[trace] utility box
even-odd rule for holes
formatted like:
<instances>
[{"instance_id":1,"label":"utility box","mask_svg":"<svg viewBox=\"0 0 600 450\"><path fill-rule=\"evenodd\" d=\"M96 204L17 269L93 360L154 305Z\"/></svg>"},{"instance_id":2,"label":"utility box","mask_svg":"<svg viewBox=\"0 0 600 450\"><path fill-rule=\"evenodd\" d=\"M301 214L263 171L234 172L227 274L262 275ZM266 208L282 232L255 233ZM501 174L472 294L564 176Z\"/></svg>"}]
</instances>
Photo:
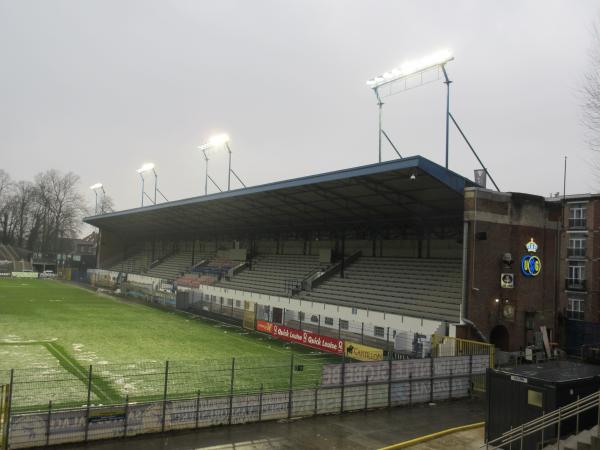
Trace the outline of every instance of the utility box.
<instances>
[{"instance_id":1,"label":"utility box","mask_svg":"<svg viewBox=\"0 0 600 450\"><path fill-rule=\"evenodd\" d=\"M516 367L497 369L488 369L487 374L486 393L488 402L485 433L486 441L493 440L512 428L517 428L529 421L567 405L600 389L600 366L571 361L549 361L536 364L528 364ZM542 441L549 443L556 440L557 426L549 426L543 431L525 438L523 450L537 450ZM598 423L597 409L580 414L579 420L579 430L585 430ZM563 438L576 432L578 418L574 417L561 422L560 434ZM513 444L513 448L520 448L520 443Z\"/></svg>"}]
</instances>

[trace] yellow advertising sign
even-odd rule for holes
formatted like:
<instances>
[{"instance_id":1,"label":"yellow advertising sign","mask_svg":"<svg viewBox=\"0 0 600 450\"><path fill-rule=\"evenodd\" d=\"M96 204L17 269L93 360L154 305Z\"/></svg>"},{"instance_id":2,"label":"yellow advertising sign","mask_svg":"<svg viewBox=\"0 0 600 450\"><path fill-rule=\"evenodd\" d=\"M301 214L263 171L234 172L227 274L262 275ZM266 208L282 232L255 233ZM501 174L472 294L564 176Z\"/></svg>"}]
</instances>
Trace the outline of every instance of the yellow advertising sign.
<instances>
[{"instance_id":1,"label":"yellow advertising sign","mask_svg":"<svg viewBox=\"0 0 600 450\"><path fill-rule=\"evenodd\" d=\"M243 322L243 328L253 330L255 329L255 324L256 314L254 304L254 302L248 301L244 301Z\"/></svg>"},{"instance_id":2,"label":"yellow advertising sign","mask_svg":"<svg viewBox=\"0 0 600 450\"><path fill-rule=\"evenodd\" d=\"M383 360L383 349L379 349L350 341L344 341L344 350L345 356L361 361L376 361Z\"/></svg>"}]
</instances>

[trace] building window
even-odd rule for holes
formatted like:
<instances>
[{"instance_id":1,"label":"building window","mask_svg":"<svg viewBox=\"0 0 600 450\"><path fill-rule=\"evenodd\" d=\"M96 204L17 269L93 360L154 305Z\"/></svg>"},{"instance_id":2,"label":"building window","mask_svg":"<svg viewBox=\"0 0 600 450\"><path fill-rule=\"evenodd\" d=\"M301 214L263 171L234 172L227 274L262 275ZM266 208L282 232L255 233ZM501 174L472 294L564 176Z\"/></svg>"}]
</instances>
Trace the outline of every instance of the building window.
<instances>
[{"instance_id":1,"label":"building window","mask_svg":"<svg viewBox=\"0 0 600 450\"><path fill-rule=\"evenodd\" d=\"M587 208L587 204L583 203L575 203L569 205L569 228L586 228Z\"/></svg>"},{"instance_id":2,"label":"building window","mask_svg":"<svg viewBox=\"0 0 600 450\"><path fill-rule=\"evenodd\" d=\"M241 302L240 300L236 300L236 305L235 303L236 308L240 308L241 306Z\"/></svg>"},{"instance_id":3,"label":"building window","mask_svg":"<svg viewBox=\"0 0 600 450\"><path fill-rule=\"evenodd\" d=\"M574 236L569 238L567 252L567 257L584 257L586 254L586 238L584 237Z\"/></svg>"},{"instance_id":4,"label":"building window","mask_svg":"<svg viewBox=\"0 0 600 450\"><path fill-rule=\"evenodd\" d=\"M543 393L539 391L532 390L528 390L528 405L531 405L540 408L544 407L543 406Z\"/></svg>"},{"instance_id":5,"label":"building window","mask_svg":"<svg viewBox=\"0 0 600 450\"><path fill-rule=\"evenodd\" d=\"M305 319L305 313L300 311L299 313L298 311L298 315L299 321L304 321Z\"/></svg>"},{"instance_id":6,"label":"building window","mask_svg":"<svg viewBox=\"0 0 600 450\"><path fill-rule=\"evenodd\" d=\"M331 326L333 326L333 322L334 322L333 318L327 317L325 317L325 324Z\"/></svg>"},{"instance_id":7,"label":"building window","mask_svg":"<svg viewBox=\"0 0 600 450\"><path fill-rule=\"evenodd\" d=\"M311 322L315 323L319 323L320 321L319 316L315 315L312 315L311 318Z\"/></svg>"},{"instance_id":8,"label":"building window","mask_svg":"<svg viewBox=\"0 0 600 450\"><path fill-rule=\"evenodd\" d=\"M352 315L357 315L357 308L353 307L352 310Z\"/></svg>"},{"instance_id":9,"label":"building window","mask_svg":"<svg viewBox=\"0 0 600 450\"><path fill-rule=\"evenodd\" d=\"M385 331L383 327L374 326L374 335L377 337L382 337L382 339L385 335Z\"/></svg>"},{"instance_id":10,"label":"building window","mask_svg":"<svg viewBox=\"0 0 600 450\"><path fill-rule=\"evenodd\" d=\"M348 330L349 326L349 322L346 320L341 320L340 318L339 323L340 329L344 330Z\"/></svg>"},{"instance_id":11,"label":"building window","mask_svg":"<svg viewBox=\"0 0 600 450\"><path fill-rule=\"evenodd\" d=\"M577 320L584 320L584 299L576 298L569 298L567 308L567 318Z\"/></svg>"},{"instance_id":12,"label":"building window","mask_svg":"<svg viewBox=\"0 0 600 450\"><path fill-rule=\"evenodd\" d=\"M586 290L585 275L585 261L568 261L568 276L567 280L566 289L577 290Z\"/></svg>"},{"instance_id":13,"label":"building window","mask_svg":"<svg viewBox=\"0 0 600 450\"><path fill-rule=\"evenodd\" d=\"M228 306L233 306L233 299L229 298L227 301Z\"/></svg>"}]
</instances>

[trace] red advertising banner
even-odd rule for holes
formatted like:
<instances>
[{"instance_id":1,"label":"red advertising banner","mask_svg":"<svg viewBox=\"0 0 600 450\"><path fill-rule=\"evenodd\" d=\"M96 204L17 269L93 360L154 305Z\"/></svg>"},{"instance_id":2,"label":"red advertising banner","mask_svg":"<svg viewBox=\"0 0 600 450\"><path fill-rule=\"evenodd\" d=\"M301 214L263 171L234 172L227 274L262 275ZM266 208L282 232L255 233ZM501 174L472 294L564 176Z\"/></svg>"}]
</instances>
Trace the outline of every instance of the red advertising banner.
<instances>
[{"instance_id":1,"label":"red advertising banner","mask_svg":"<svg viewBox=\"0 0 600 450\"><path fill-rule=\"evenodd\" d=\"M262 332L270 334L272 334L273 328L273 324L269 322L261 320L256 320L256 330Z\"/></svg>"},{"instance_id":2,"label":"red advertising banner","mask_svg":"<svg viewBox=\"0 0 600 450\"><path fill-rule=\"evenodd\" d=\"M276 324L269 324L272 325L272 330L271 334L275 337L290 342L296 343L323 351L332 353L343 354L344 350L343 340L321 335L307 331L303 331Z\"/></svg>"}]
</instances>

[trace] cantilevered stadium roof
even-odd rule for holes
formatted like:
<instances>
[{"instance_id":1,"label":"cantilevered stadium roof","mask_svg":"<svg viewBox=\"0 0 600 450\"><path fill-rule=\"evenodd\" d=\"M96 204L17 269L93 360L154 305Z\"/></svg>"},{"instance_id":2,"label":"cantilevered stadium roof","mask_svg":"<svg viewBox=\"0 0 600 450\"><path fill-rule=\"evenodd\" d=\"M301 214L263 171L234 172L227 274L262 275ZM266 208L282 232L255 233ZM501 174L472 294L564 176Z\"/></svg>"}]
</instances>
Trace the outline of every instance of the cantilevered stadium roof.
<instances>
[{"instance_id":1,"label":"cantilevered stadium roof","mask_svg":"<svg viewBox=\"0 0 600 450\"><path fill-rule=\"evenodd\" d=\"M120 235L141 238L149 236L200 235L219 235L231 233L319 230L338 230L363 225L376 226L388 224L438 222L462 219L464 187L477 186L471 181L421 156L407 158L223 192L84 218L86 223Z\"/></svg>"}]
</instances>

